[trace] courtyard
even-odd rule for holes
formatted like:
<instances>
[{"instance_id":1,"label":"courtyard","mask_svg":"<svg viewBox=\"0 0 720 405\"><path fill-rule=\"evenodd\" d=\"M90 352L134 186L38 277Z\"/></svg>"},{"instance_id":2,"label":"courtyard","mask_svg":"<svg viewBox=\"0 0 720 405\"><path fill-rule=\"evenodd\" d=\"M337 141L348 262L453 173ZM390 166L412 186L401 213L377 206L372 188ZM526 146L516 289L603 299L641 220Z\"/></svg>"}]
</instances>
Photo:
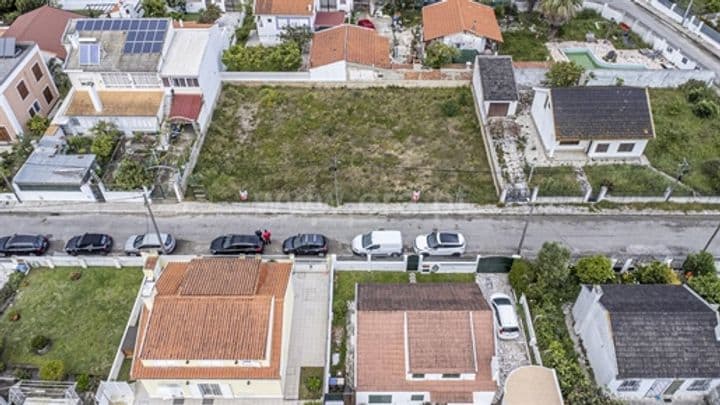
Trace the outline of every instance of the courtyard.
<instances>
[{"instance_id":1,"label":"courtyard","mask_svg":"<svg viewBox=\"0 0 720 405\"><path fill-rule=\"evenodd\" d=\"M496 196L470 88L401 88L397 87L357 89L335 88L252 87L226 85L220 99L191 183L191 189L202 188L209 201L238 201L243 190L251 201L318 201L334 204L348 202L408 202L415 190L421 191L421 201L488 203L496 201Z\"/></svg>"}]
</instances>

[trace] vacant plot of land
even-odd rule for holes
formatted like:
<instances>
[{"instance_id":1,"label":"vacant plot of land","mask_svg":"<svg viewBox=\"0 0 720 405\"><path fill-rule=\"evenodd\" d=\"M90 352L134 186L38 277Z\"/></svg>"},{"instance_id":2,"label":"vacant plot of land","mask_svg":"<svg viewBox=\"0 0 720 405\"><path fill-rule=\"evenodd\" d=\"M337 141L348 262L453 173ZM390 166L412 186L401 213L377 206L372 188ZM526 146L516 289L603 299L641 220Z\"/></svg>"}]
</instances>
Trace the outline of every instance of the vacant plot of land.
<instances>
[{"instance_id":1,"label":"vacant plot of land","mask_svg":"<svg viewBox=\"0 0 720 405\"><path fill-rule=\"evenodd\" d=\"M13 307L20 312L21 319L12 323L5 315L0 322L0 330L5 339L4 362L10 367L18 365L40 366L47 361L58 359L64 362L67 372L71 374L87 374L105 377L109 371L121 338L142 279L142 272L136 268L119 269L102 267L85 269L73 268L34 269L23 281ZM35 335L46 335L52 342L49 352L43 355L33 354L29 343ZM72 272L81 272L80 280L71 281Z\"/></svg>"},{"instance_id":2,"label":"vacant plot of land","mask_svg":"<svg viewBox=\"0 0 720 405\"><path fill-rule=\"evenodd\" d=\"M316 201L335 202L335 173L340 202L368 201L385 202L409 201L413 190L422 190L422 201L459 201L485 203L496 199L480 129L476 117L470 88L435 89L378 88L368 89L327 89L225 86L194 175L194 183L203 186L209 199L215 201L237 201L241 190L248 190L250 200L275 201ZM332 171L337 158L337 172Z\"/></svg>"},{"instance_id":3,"label":"vacant plot of land","mask_svg":"<svg viewBox=\"0 0 720 405\"><path fill-rule=\"evenodd\" d=\"M537 167L532 170L532 177L530 183L530 187L539 187L538 195L543 196L578 196L582 195L582 190L577 178L574 168L567 166L561 166L559 167Z\"/></svg>"},{"instance_id":4,"label":"vacant plot of land","mask_svg":"<svg viewBox=\"0 0 720 405\"><path fill-rule=\"evenodd\" d=\"M503 33L503 42L499 48L499 53L505 55L512 55L514 61L545 61L549 59L549 52L545 44L547 37L544 33L535 33L528 30L520 30L522 31L509 32Z\"/></svg>"},{"instance_id":5,"label":"vacant plot of land","mask_svg":"<svg viewBox=\"0 0 720 405\"><path fill-rule=\"evenodd\" d=\"M595 192L598 192L602 186L608 187L608 194L619 196L652 196L661 197L669 185L675 188L674 195L688 195L688 190L679 186L674 182L662 175L645 166L631 165L598 165L596 166L586 166L584 170Z\"/></svg>"},{"instance_id":6,"label":"vacant plot of land","mask_svg":"<svg viewBox=\"0 0 720 405\"><path fill-rule=\"evenodd\" d=\"M682 178L683 182L701 194L712 195L720 195L720 120L717 116L705 118L700 118L693 113L693 103L688 101L689 89L651 89L650 93L657 138L648 143L645 153L653 166L676 178L684 160L688 163L686 172ZM708 97L718 104L718 98L709 91Z\"/></svg>"},{"instance_id":7,"label":"vacant plot of land","mask_svg":"<svg viewBox=\"0 0 720 405\"><path fill-rule=\"evenodd\" d=\"M605 39L610 40L616 49L628 49L651 48L649 45L643 42L640 36L631 31L627 33L627 38L623 31L617 23L603 18L602 16L593 10L583 10L567 23L562 25L558 33L561 40L568 41L585 41L587 32L592 32L597 39Z\"/></svg>"}]
</instances>

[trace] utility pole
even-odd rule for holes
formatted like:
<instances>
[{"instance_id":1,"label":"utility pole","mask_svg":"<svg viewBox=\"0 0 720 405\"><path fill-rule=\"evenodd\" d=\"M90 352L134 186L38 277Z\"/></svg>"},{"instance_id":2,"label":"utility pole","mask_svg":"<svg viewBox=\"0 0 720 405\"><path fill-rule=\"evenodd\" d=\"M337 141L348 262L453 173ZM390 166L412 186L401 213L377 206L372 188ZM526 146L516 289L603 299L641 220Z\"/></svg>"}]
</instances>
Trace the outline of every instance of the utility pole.
<instances>
[{"instance_id":1,"label":"utility pole","mask_svg":"<svg viewBox=\"0 0 720 405\"><path fill-rule=\"evenodd\" d=\"M711 244L714 239L720 231L720 223L718 223L718 225L702 250L703 252L707 251Z\"/></svg>"},{"instance_id":2,"label":"utility pole","mask_svg":"<svg viewBox=\"0 0 720 405\"><path fill-rule=\"evenodd\" d=\"M339 196L339 192L337 175L339 162L336 155L334 155L331 170L333 172L334 180L334 191L335 197L336 207L339 207L340 203Z\"/></svg>"},{"instance_id":3,"label":"utility pole","mask_svg":"<svg viewBox=\"0 0 720 405\"><path fill-rule=\"evenodd\" d=\"M689 13L694 0L690 0L690 1L686 10L683 16L683 18L681 24L682 25L684 25L686 20Z\"/></svg>"},{"instance_id":4,"label":"utility pole","mask_svg":"<svg viewBox=\"0 0 720 405\"><path fill-rule=\"evenodd\" d=\"M4 180L6 185L13 193L14 194L17 201L17 202L22 203L22 201L16 190L14 188L6 175L3 172L2 176Z\"/></svg>"},{"instance_id":5,"label":"utility pole","mask_svg":"<svg viewBox=\"0 0 720 405\"><path fill-rule=\"evenodd\" d=\"M163 254L167 254L168 253L166 249L164 241L162 240L160 231L155 219L152 211L150 205L149 200L147 196L148 192L146 188L143 193L144 204L147 209L152 223Z\"/></svg>"},{"instance_id":6,"label":"utility pole","mask_svg":"<svg viewBox=\"0 0 720 405\"><path fill-rule=\"evenodd\" d=\"M529 223L534 211L534 206L531 202L530 207L530 211L526 219L521 237L517 250L517 255L521 255L521 253L524 242L529 224Z\"/></svg>"}]
</instances>

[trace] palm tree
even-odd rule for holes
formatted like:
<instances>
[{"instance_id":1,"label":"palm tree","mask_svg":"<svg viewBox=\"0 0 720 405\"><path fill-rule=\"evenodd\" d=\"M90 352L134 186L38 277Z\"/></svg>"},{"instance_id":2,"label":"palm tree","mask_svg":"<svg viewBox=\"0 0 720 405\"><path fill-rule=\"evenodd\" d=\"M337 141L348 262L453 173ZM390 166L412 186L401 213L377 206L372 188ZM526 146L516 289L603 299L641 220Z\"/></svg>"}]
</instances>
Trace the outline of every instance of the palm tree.
<instances>
[{"instance_id":1,"label":"palm tree","mask_svg":"<svg viewBox=\"0 0 720 405\"><path fill-rule=\"evenodd\" d=\"M543 16L547 19L551 27L550 37L554 37L560 26L575 16L577 12L582 4L582 0L542 0L539 6L539 10Z\"/></svg>"}]
</instances>

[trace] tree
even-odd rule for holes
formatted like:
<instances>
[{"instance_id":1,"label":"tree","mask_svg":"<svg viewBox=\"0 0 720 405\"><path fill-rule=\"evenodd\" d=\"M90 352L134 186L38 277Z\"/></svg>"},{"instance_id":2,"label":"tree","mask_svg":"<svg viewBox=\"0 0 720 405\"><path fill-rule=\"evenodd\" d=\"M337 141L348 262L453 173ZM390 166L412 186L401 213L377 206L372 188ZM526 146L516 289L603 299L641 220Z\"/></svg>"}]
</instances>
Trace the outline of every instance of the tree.
<instances>
[{"instance_id":1,"label":"tree","mask_svg":"<svg viewBox=\"0 0 720 405\"><path fill-rule=\"evenodd\" d=\"M50 120L46 117L37 114L31 118L27 122L27 126L29 134L34 138L38 138L42 136L50 125Z\"/></svg>"},{"instance_id":2,"label":"tree","mask_svg":"<svg viewBox=\"0 0 720 405\"><path fill-rule=\"evenodd\" d=\"M547 20L551 27L551 37L556 34L559 27L574 17L582 4L582 0L543 0L539 6L539 11Z\"/></svg>"},{"instance_id":3,"label":"tree","mask_svg":"<svg viewBox=\"0 0 720 405\"><path fill-rule=\"evenodd\" d=\"M167 5L165 0L142 0L142 8L144 12L144 17L152 18L153 17L165 17L167 14Z\"/></svg>"},{"instance_id":4,"label":"tree","mask_svg":"<svg viewBox=\"0 0 720 405\"><path fill-rule=\"evenodd\" d=\"M688 281L688 285L703 298L712 303L720 304L720 278L718 278L716 274L706 274L699 276L690 278Z\"/></svg>"},{"instance_id":5,"label":"tree","mask_svg":"<svg viewBox=\"0 0 720 405\"><path fill-rule=\"evenodd\" d=\"M140 189L144 186L149 186L154 181L149 171L139 162L130 158L124 158L121 162L114 176L113 185L115 189L124 190L136 190Z\"/></svg>"},{"instance_id":6,"label":"tree","mask_svg":"<svg viewBox=\"0 0 720 405\"><path fill-rule=\"evenodd\" d=\"M64 379L65 375L65 366L62 360L50 360L41 366L39 371L39 375L41 380L60 381Z\"/></svg>"},{"instance_id":7,"label":"tree","mask_svg":"<svg viewBox=\"0 0 720 405\"><path fill-rule=\"evenodd\" d=\"M547 300L555 302L564 300L566 295L574 295L576 292L567 288L568 281L570 278L570 252L568 249L556 242L546 242L538 253L538 256L533 265L535 282L533 287L530 288L531 295L535 296L552 291L558 293L551 297L546 297Z\"/></svg>"},{"instance_id":8,"label":"tree","mask_svg":"<svg viewBox=\"0 0 720 405\"><path fill-rule=\"evenodd\" d=\"M285 28L283 32L281 33L280 38L283 42L289 41L295 43L302 52L306 51L311 39L313 35L308 26L291 26Z\"/></svg>"},{"instance_id":9,"label":"tree","mask_svg":"<svg viewBox=\"0 0 720 405\"><path fill-rule=\"evenodd\" d=\"M121 138L122 134L114 124L103 121L99 121L90 131L93 139L90 149L93 154L95 154L100 164L103 165L107 163L111 157L119 139Z\"/></svg>"},{"instance_id":10,"label":"tree","mask_svg":"<svg viewBox=\"0 0 720 405\"><path fill-rule=\"evenodd\" d=\"M171 8L179 11L182 13L184 13L186 9L186 0L166 0L166 4ZM202 12L201 10L201 14L202 16Z\"/></svg>"},{"instance_id":11,"label":"tree","mask_svg":"<svg viewBox=\"0 0 720 405\"><path fill-rule=\"evenodd\" d=\"M459 50L452 46L447 45L440 41L436 40L431 43L425 50L424 65L437 69L452 62L454 58L459 57Z\"/></svg>"},{"instance_id":12,"label":"tree","mask_svg":"<svg viewBox=\"0 0 720 405\"><path fill-rule=\"evenodd\" d=\"M247 47L239 44L232 47L224 52L222 60L229 71L295 71L300 67L302 60L300 50L295 42L284 42L277 46L269 47L259 46Z\"/></svg>"},{"instance_id":13,"label":"tree","mask_svg":"<svg viewBox=\"0 0 720 405\"><path fill-rule=\"evenodd\" d=\"M583 67L571 61L572 62L560 62L554 63L546 74L546 83L551 87L570 87L578 85L584 71Z\"/></svg>"},{"instance_id":14,"label":"tree","mask_svg":"<svg viewBox=\"0 0 720 405\"><path fill-rule=\"evenodd\" d=\"M16 10L21 14L28 12L40 7L46 3L44 0L16 0L15 2Z\"/></svg>"},{"instance_id":15,"label":"tree","mask_svg":"<svg viewBox=\"0 0 720 405\"><path fill-rule=\"evenodd\" d=\"M607 257L600 255L594 255L596 256L583 257L575 264L575 272L581 284L599 284L610 283L615 280L615 274L612 268L612 263Z\"/></svg>"},{"instance_id":16,"label":"tree","mask_svg":"<svg viewBox=\"0 0 720 405\"><path fill-rule=\"evenodd\" d=\"M207 8L201 10L199 15L198 22L208 24L213 23L221 17L222 11L218 5L214 4L208 4Z\"/></svg>"},{"instance_id":17,"label":"tree","mask_svg":"<svg viewBox=\"0 0 720 405\"><path fill-rule=\"evenodd\" d=\"M657 261L655 261L647 265L642 266L638 269L636 277L639 283L644 284L680 284L677 276L667 264Z\"/></svg>"},{"instance_id":18,"label":"tree","mask_svg":"<svg viewBox=\"0 0 720 405\"><path fill-rule=\"evenodd\" d=\"M696 277L708 274L716 274L716 269L713 255L705 251L701 251L701 252L689 254L684 262L682 267L684 272Z\"/></svg>"},{"instance_id":19,"label":"tree","mask_svg":"<svg viewBox=\"0 0 720 405\"><path fill-rule=\"evenodd\" d=\"M518 259L513 261L511 269L509 273L509 282L513 289L519 294L526 293L529 285L535 281L531 266L528 261L522 259Z\"/></svg>"},{"instance_id":20,"label":"tree","mask_svg":"<svg viewBox=\"0 0 720 405\"><path fill-rule=\"evenodd\" d=\"M255 21L253 13L253 2L248 2L245 6L245 15L241 26L237 29L235 33L237 45L238 44L244 45L249 37L251 31L256 28Z\"/></svg>"}]
</instances>

